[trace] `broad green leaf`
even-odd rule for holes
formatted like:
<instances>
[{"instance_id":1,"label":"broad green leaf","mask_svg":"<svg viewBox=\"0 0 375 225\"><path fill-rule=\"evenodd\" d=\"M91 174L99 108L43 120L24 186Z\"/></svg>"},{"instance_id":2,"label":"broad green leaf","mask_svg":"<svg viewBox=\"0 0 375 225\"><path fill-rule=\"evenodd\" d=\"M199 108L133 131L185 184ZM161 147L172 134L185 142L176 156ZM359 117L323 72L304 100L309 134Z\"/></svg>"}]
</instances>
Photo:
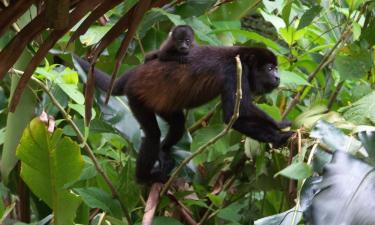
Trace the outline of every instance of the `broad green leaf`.
<instances>
[{"instance_id":1,"label":"broad green leaf","mask_svg":"<svg viewBox=\"0 0 375 225\"><path fill-rule=\"evenodd\" d=\"M375 91L373 91L373 92L363 97L349 106L341 108L339 112L343 113L344 118L356 124L360 125L364 125L372 123L375 123Z\"/></svg>"},{"instance_id":2,"label":"broad green leaf","mask_svg":"<svg viewBox=\"0 0 375 225\"><path fill-rule=\"evenodd\" d=\"M278 30L282 29L280 28L285 28L286 26L286 25L283 19L275 15L271 14L269 14L261 10L260 9L261 14L265 20L269 22Z\"/></svg>"},{"instance_id":3,"label":"broad green leaf","mask_svg":"<svg viewBox=\"0 0 375 225\"><path fill-rule=\"evenodd\" d=\"M281 115L280 111L276 106L272 106L267 104L258 104L257 106L267 113L269 115L276 120L281 120Z\"/></svg>"},{"instance_id":4,"label":"broad green leaf","mask_svg":"<svg viewBox=\"0 0 375 225\"><path fill-rule=\"evenodd\" d=\"M192 17L187 19L186 22L188 24L194 29L195 33L198 38L199 39L211 45L220 45L221 43L218 38L214 35L210 34L212 30L211 30L210 26L209 26L196 17Z\"/></svg>"},{"instance_id":5,"label":"broad green leaf","mask_svg":"<svg viewBox=\"0 0 375 225\"><path fill-rule=\"evenodd\" d=\"M160 13L160 14L165 16L175 25L181 25L186 24L185 21L181 19L181 16L169 13L166 11L160 8L154 8L149 11L154 12Z\"/></svg>"},{"instance_id":6,"label":"broad green leaf","mask_svg":"<svg viewBox=\"0 0 375 225\"><path fill-rule=\"evenodd\" d=\"M296 29L290 26L289 27L281 28L279 29L279 33L282 38L287 42L289 46L293 45L294 43L303 37L307 30L307 29L296 30Z\"/></svg>"},{"instance_id":7,"label":"broad green leaf","mask_svg":"<svg viewBox=\"0 0 375 225\"><path fill-rule=\"evenodd\" d=\"M77 192L78 192L82 199L89 207L94 208L99 208L117 218L121 218L122 213L120 204L117 200L112 198L112 196L108 193L98 188L94 187L87 187L85 188L77 188L73 190Z\"/></svg>"},{"instance_id":8,"label":"broad green leaf","mask_svg":"<svg viewBox=\"0 0 375 225\"><path fill-rule=\"evenodd\" d=\"M61 72L61 74L62 78L64 82L64 83L69 84L77 85L78 83L78 73L75 71L67 67Z\"/></svg>"},{"instance_id":9,"label":"broad green leaf","mask_svg":"<svg viewBox=\"0 0 375 225\"><path fill-rule=\"evenodd\" d=\"M305 12L301 18L299 23L298 26L297 30L299 30L311 24L315 17L321 12L322 8L320 5L317 5L309 9Z\"/></svg>"},{"instance_id":10,"label":"broad green leaf","mask_svg":"<svg viewBox=\"0 0 375 225\"><path fill-rule=\"evenodd\" d=\"M69 103L68 105L69 107L70 108L74 110L80 114L84 119L85 115L85 110L84 105L78 104ZM96 116L96 112L93 108L92 111L92 121Z\"/></svg>"},{"instance_id":11,"label":"broad green leaf","mask_svg":"<svg viewBox=\"0 0 375 225\"><path fill-rule=\"evenodd\" d=\"M83 105L85 100L83 95L78 89L76 85L68 84L58 83L58 85L72 100L81 105Z\"/></svg>"},{"instance_id":12,"label":"broad green leaf","mask_svg":"<svg viewBox=\"0 0 375 225\"><path fill-rule=\"evenodd\" d=\"M359 40L357 39L360 37L361 33L361 27L358 23L354 22L353 21L352 27L353 25L353 41Z\"/></svg>"},{"instance_id":13,"label":"broad green leaf","mask_svg":"<svg viewBox=\"0 0 375 225\"><path fill-rule=\"evenodd\" d=\"M95 44L99 42L102 38L112 27L111 25L101 26L93 25L95 26L90 26L90 27L85 34L80 36L80 40L82 44L86 46L90 46Z\"/></svg>"},{"instance_id":14,"label":"broad green leaf","mask_svg":"<svg viewBox=\"0 0 375 225\"><path fill-rule=\"evenodd\" d=\"M354 10L356 9L362 4L366 2L366 0L346 0L346 2L349 6L350 10Z\"/></svg>"},{"instance_id":15,"label":"broad green leaf","mask_svg":"<svg viewBox=\"0 0 375 225\"><path fill-rule=\"evenodd\" d=\"M230 20L239 20L250 13L250 12L254 11L258 8L260 4L258 4L259 2L255 0L238 0L231 2L228 4L224 4L214 11L209 15L211 20L217 21Z\"/></svg>"},{"instance_id":16,"label":"broad green leaf","mask_svg":"<svg viewBox=\"0 0 375 225\"><path fill-rule=\"evenodd\" d=\"M306 85L310 85L307 81L306 79L299 75L291 71L280 70L279 73L281 81L281 86L296 85L294 86Z\"/></svg>"},{"instance_id":17,"label":"broad green leaf","mask_svg":"<svg viewBox=\"0 0 375 225\"><path fill-rule=\"evenodd\" d=\"M37 117L30 122L29 126L25 129L19 145L17 149L17 156L21 161L21 177L35 195L46 203L53 211L55 225L65 225L74 224L75 213L81 201L79 197L65 188L65 184L69 183L77 179L80 175L83 165L83 161L80 152L79 146L69 138L62 136L62 129L57 129L52 135L48 133L44 123L43 124Z\"/></svg>"},{"instance_id":18,"label":"broad green leaf","mask_svg":"<svg viewBox=\"0 0 375 225\"><path fill-rule=\"evenodd\" d=\"M370 51L362 48L360 49L356 49L350 52L350 55L338 55L335 60L334 63L334 69L337 70L342 80L351 79L359 79L366 75L367 73L370 69L372 65L373 61L373 59Z\"/></svg>"},{"instance_id":19,"label":"broad green leaf","mask_svg":"<svg viewBox=\"0 0 375 225\"><path fill-rule=\"evenodd\" d=\"M2 180L6 183L8 182L8 176L13 169L16 164L18 160L16 156L16 149L24 129L34 115L35 111L36 103L36 98L35 94L30 88L26 88L14 113L9 112L7 116L7 124L6 126L4 144L2 150L0 167L1 171L1 176ZM18 76L12 76L11 81L11 93L15 90L18 80Z\"/></svg>"},{"instance_id":20,"label":"broad green leaf","mask_svg":"<svg viewBox=\"0 0 375 225\"><path fill-rule=\"evenodd\" d=\"M220 218L236 223L240 222L240 221L242 217L240 213L241 209L246 205L240 204L236 202L222 209L220 209L217 215Z\"/></svg>"},{"instance_id":21,"label":"broad green leaf","mask_svg":"<svg viewBox=\"0 0 375 225\"><path fill-rule=\"evenodd\" d=\"M241 36L246 38L247 39L245 42L248 40L254 40L254 41L263 43L267 46L279 52L283 52L285 49L277 43L272 40L261 35L255 32L248 31L239 29L220 29L218 30L214 30L213 33L231 32L234 36Z\"/></svg>"},{"instance_id":22,"label":"broad green leaf","mask_svg":"<svg viewBox=\"0 0 375 225\"><path fill-rule=\"evenodd\" d=\"M297 162L299 163L294 163L285 168L277 173L275 176L282 175L289 178L299 180L304 179L312 175L312 171L313 173L311 166L307 165L308 164L301 162Z\"/></svg>"},{"instance_id":23,"label":"broad green leaf","mask_svg":"<svg viewBox=\"0 0 375 225\"><path fill-rule=\"evenodd\" d=\"M182 225L182 223L175 219L170 217L155 217L152 224L155 225Z\"/></svg>"},{"instance_id":24,"label":"broad green leaf","mask_svg":"<svg viewBox=\"0 0 375 225\"><path fill-rule=\"evenodd\" d=\"M204 1L200 0L188 0L183 4L179 4L181 5L176 6L176 9L175 14L177 14L184 18L195 16L200 16L202 15L213 6L216 1L217 0L208 0Z\"/></svg>"}]
</instances>

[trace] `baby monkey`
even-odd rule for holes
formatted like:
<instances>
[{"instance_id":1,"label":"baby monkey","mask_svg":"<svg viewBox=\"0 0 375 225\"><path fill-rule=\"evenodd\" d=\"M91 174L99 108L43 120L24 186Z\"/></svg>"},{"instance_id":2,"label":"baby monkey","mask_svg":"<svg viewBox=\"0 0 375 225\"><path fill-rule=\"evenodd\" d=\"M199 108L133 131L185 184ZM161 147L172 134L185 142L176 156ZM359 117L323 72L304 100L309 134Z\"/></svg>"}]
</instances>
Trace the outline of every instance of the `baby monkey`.
<instances>
[{"instance_id":1,"label":"baby monkey","mask_svg":"<svg viewBox=\"0 0 375 225\"><path fill-rule=\"evenodd\" d=\"M187 63L187 56L191 48L195 46L194 39L194 31L190 26L186 25L181 25L174 27L171 31L167 40L163 42L159 50L156 50L146 54L145 59L145 63L149 61L157 58L161 61L176 61L182 64Z\"/></svg>"}]
</instances>

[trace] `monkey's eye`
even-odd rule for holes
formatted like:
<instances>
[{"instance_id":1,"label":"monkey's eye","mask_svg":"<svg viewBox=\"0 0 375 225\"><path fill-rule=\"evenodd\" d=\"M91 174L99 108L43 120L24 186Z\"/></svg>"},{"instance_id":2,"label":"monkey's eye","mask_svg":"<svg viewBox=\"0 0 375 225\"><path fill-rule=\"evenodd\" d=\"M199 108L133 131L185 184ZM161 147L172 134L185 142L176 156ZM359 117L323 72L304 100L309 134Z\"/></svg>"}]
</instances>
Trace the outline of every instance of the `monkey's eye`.
<instances>
[{"instance_id":1,"label":"monkey's eye","mask_svg":"<svg viewBox=\"0 0 375 225\"><path fill-rule=\"evenodd\" d=\"M268 71L272 71L274 68L272 66L268 66L267 69Z\"/></svg>"},{"instance_id":2,"label":"monkey's eye","mask_svg":"<svg viewBox=\"0 0 375 225\"><path fill-rule=\"evenodd\" d=\"M190 43L190 40L188 39L184 40L188 43Z\"/></svg>"}]
</instances>

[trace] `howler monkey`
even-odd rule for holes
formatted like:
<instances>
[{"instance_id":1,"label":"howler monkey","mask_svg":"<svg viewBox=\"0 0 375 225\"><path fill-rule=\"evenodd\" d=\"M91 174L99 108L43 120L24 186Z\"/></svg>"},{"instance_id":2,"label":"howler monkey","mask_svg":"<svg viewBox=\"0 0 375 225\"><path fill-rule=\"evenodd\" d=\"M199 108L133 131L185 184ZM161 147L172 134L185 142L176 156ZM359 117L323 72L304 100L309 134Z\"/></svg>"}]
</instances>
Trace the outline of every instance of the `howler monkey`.
<instances>
[{"instance_id":1,"label":"howler monkey","mask_svg":"<svg viewBox=\"0 0 375 225\"><path fill-rule=\"evenodd\" d=\"M173 28L170 33L169 37L164 41L159 50L153 51L146 54L145 59L145 63L149 61L157 58L162 61L176 61L182 64L187 63L187 56L191 48L195 46L194 39L194 31L190 26L186 25L180 25Z\"/></svg>"},{"instance_id":2,"label":"howler monkey","mask_svg":"<svg viewBox=\"0 0 375 225\"><path fill-rule=\"evenodd\" d=\"M262 48L236 47L198 46L192 48L188 56L189 64L182 65L177 62L153 60L131 69L116 81L112 95L127 95L129 105L135 117L138 121L144 133L136 164L136 176L138 181L142 183L163 182L167 179L167 175L174 168L174 162L171 156L171 149L181 138L185 131L185 120L183 109L196 107L206 103L221 94L224 123L228 123L234 111L236 84L236 65L235 56L239 55L243 67L242 86L243 95L240 106L239 118L234 122L233 129L261 142L268 142L276 145L280 145L286 142L293 132L289 131L281 131L281 129L289 125L287 122L277 122L260 109L252 102L254 96L271 92L281 83L277 71L277 58L271 51ZM103 90L107 90L111 78L99 70L94 70L96 85ZM160 144L161 133L156 120L156 114L169 123L169 131ZM86 72L90 65L80 58L75 58ZM159 167L154 166L159 159Z\"/></svg>"}]
</instances>

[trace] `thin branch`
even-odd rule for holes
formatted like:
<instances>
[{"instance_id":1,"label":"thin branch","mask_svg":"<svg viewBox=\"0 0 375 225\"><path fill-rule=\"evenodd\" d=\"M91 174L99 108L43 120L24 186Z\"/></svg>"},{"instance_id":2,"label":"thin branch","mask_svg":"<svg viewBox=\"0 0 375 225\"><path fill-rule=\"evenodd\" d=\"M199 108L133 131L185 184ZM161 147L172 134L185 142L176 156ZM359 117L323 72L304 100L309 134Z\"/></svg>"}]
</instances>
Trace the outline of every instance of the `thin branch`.
<instances>
[{"instance_id":1,"label":"thin branch","mask_svg":"<svg viewBox=\"0 0 375 225\"><path fill-rule=\"evenodd\" d=\"M197 130L201 128L206 126L208 123L208 122L214 114L219 107L220 109L221 104L220 100L209 112L197 121L190 127L189 126L188 130L190 134L195 132Z\"/></svg>"},{"instance_id":2,"label":"thin branch","mask_svg":"<svg viewBox=\"0 0 375 225\"><path fill-rule=\"evenodd\" d=\"M336 88L334 92L330 98L327 108L329 108L326 110L330 111L333 105L336 100L336 99L344 84L345 80L344 80L340 81L340 82Z\"/></svg>"},{"instance_id":3,"label":"thin branch","mask_svg":"<svg viewBox=\"0 0 375 225\"><path fill-rule=\"evenodd\" d=\"M48 95L52 102L59 110L63 116L66 121L70 124L76 133L79 140L82 145L83 143L83 148L90 158L99 174L103 177L104 181L106 182L112 193L112 196L118 199L120 203L122 209L129 225L133 224L130 217L130 214L127 208L122 202L119 194L113 184L100 165L90 146L86 142L84 137L78 127L71 118L71 116L66 112L64 108L58 101L50 91L49 89L44 83L37 79L33 77L31 77L32 80L42 88L44 92ZM15 73L19 74L23 74L23 71L15 70L17 69L12 69Z\"/></svg>"},{"instance_id":4,"label":"thin branch","mask_svg":"<svg viewBox=\"0 0 375 225\"><path fill-rule=\"evenodd\" d=\"M159 193L162 187L162 184L160 183L156 183L152 185L148 199L146 204L145 211L142 222L142 225L152 225L153 219L159 200Z\"/></svg>"},{"instance_id":5,"label":"thin branch","mask_svg":"<svg viewBox=\"0 0 375 225\"><path fill-rule=\"evenodd\" d=\"M164 186L160 194L162 196L164 195L171 185L174 180L177 176L180 171L194 158L205 151L206 149L217 141L225 135L226 135L233 125L239 116L240 100L241 102L242 96L242 67L239 55L238 55L234 58L236 59L237 69L237 76L235 99L234 111L232 116L229 122L225 128L217 135L213 138L211 139L205 144L201 146L189 157L182 161L182 163L178 166Z\"/></svg>"}]
</instances>

